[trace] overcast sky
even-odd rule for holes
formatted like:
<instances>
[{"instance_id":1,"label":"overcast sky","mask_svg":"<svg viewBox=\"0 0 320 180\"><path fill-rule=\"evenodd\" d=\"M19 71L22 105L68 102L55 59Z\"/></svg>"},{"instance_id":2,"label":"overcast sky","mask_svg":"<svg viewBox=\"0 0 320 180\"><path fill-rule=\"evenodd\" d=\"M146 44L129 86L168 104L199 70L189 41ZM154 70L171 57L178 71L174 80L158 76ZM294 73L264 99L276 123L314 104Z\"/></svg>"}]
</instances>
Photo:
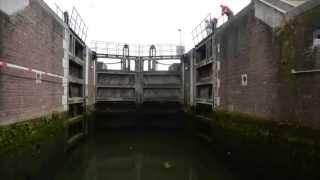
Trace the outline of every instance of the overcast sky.
<instances>
[{"instance_id":1,"label":"overcast sky","mask_svg":"<svg viewBox=\"0 0 320 180\"><path fill-rule=\"evenodd\" d=\"M182 40L187 50L193 47L192 37L191 33L194 27L199 24L202 19L209 13L216 17L220 17L221 13L220 4L228 5L236 13L250 3L250 0L163 0L44 0L54 9L54 3L60 6L62 10L66 10L71 11L72 7L76 7L83 18L89 29L88 33L87 44L93 40L145 44L179 44L179 34L178 29L182 29Z\"/></svg>"}]
</instances>

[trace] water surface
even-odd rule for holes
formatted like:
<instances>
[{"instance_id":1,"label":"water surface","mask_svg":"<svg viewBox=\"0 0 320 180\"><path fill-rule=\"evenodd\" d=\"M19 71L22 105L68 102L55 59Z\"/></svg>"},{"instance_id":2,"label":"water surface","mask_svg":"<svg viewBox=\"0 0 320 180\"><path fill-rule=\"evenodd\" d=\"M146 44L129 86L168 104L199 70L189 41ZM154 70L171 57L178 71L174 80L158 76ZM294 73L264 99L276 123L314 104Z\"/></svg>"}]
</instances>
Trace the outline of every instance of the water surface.
<instances>
[{"instance_id":1,"label":"water surface","mask_svg":"<svg viewBox=\"0 0 320 180\"><path fill-rule=\"evenodd\" d=\"M64 162L60 164L58 168L53 168L50 176L45 179L60 180L210 180L231 180L235 179L231 174L223 163L219 162L215 156L205 143L201 142L196 138L186 133L179 132L159 131L119 131L117 132L105 132L97 134L76 147L69 153Z\"/></svg>"}]
</instances>

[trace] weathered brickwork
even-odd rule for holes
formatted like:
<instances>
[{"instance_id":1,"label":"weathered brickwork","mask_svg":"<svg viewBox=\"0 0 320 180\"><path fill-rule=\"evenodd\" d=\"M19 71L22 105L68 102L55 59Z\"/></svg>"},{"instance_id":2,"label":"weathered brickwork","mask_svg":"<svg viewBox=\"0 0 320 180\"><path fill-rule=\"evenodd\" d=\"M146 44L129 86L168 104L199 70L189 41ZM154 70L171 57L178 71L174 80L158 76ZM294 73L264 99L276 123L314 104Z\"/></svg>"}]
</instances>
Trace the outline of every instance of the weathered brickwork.
<instances>
[{"instance_id":1,"label":"weathered brickwork","mask_svg":"<svg viewBox=\"0 0 320 180\"><path fill-rule=\"evenodd\" d=\"M272 29L254 16L254 7L250 5L220 29L216 35L219 40L221 48L221 70L219 74L221 81L221 88L220 90L221 102L220 110L232 111L250 114L274 120L306 126L313 127L320 127L320 114L319 110L320 100L320 73L309 73L293 74L291 70L313 70L319 68L320 61L318 48L312 48L315 31L320 28L319 15L320 7L316 8L298 16L294 21L290 22L286 26L276 30ZM242 74L247 76L245 85L242 81Z\"/></svg>"},{"instance_id":2,"label":"weathered brickwork","mask_svg":"<svg viewBox=\"0 0 320 180\"><path fill-rule=\"evenodd\" d=\"M279 84L278 95L279 93L278 110L279 119L284 120L289 120L313 127L320 127L320 113L319 109L320 103L320 72L314 72L293 74L291 70L302 71L319 70L320 66L320 47L314 47L313 44L315 38L314 33L320 29L320 7L318 6L300 15L279 30L279 34L278 41L281 46L280 66L280 70L278 74Z\"/></svg>"},{"instance_id":3,"label":"weathered brickwork","mask_svg":"<svg viewBox=\"0 0 320 180\"><path fill-rule=\"evenodd\" d=\"M30 5L16 14L8 16L0 11L0 61L17 65L28 68L39 70L43 72L54 74L59 76L63 76L62 58L63 58L63 37L64 29L63 25L36 1L30 1ZM0 67L0 124L7 124L36 117L55 111L62 111L62 97L63 93L62 78L49 76L43 74L40 82L36 80L36 73L15 68L5 67Z\"/></svg>"},{"instance_id":4,"label":"weathered brickwork","mask_svg":"<svg viewBox=\"0 0 320 180\"><path fill-rule=\"evenodd\" d=\"M254 17L254 11L253 7L249 7L229 23L217 34L220 40L221 48L221 69L220 73L221 81L221 108L225 110L243 112L243 113L256 114L270 118L273 116L276 106L276 100L277 96L276 89L276 74L278 69L276 60L273 55L272 32L268 26ZM243 85L241 75L247 75L247 85Z\"/></svg>"}]
</instances>

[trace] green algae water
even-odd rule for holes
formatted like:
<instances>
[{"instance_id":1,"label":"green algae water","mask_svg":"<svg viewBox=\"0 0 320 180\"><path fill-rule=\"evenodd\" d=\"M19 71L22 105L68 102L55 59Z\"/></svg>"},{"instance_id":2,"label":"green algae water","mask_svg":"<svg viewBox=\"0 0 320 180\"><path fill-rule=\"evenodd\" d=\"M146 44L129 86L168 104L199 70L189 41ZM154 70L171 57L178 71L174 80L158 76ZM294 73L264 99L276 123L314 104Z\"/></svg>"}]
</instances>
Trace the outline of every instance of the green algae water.
<instances>
[{"instance_id":1,"label":"green algae water","mask_svg":"<svg viewBox=\"0 0 320 180\"><path fill-rule=\"evenodd\" d=\"M114 131L110 132L98 133L81 144L68 153L63 163L60 163L58 167L50 167L51 171L44 173L46 177L41 177L38 179L65 180L159 180L207 180L211 179L220 180L233 180L233 177L224 164L218 161L214 154L210 151L206 145L193 136L184 132L162 131Z\"/></svg>"}]
</instances>

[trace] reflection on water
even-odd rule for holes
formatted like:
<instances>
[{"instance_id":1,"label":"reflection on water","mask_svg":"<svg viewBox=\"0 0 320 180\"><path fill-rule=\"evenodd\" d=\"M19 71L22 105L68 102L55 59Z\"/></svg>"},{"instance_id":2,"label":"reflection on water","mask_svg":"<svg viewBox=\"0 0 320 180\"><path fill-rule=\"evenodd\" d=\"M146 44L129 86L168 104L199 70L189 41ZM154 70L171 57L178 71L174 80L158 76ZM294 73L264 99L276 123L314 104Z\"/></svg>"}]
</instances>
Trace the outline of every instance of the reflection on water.
<instances>
[{"instance_id":1,"label":"reflection on water","mask_svg":"<svg viewBox=\"0 0 320 180\"><path fill-rule=\"evenodd\" d=\"M225 166L218 162L212 153L209 153L209 148L199 142L193 137L183 133L161 132L125 132L110 132L96 135L77 147L69 154L63 163L60 163L60 167L52 173L51 178L55 180L123 180L201 180L230 180L234 179Z\"/></svg>"}]
</instances>

